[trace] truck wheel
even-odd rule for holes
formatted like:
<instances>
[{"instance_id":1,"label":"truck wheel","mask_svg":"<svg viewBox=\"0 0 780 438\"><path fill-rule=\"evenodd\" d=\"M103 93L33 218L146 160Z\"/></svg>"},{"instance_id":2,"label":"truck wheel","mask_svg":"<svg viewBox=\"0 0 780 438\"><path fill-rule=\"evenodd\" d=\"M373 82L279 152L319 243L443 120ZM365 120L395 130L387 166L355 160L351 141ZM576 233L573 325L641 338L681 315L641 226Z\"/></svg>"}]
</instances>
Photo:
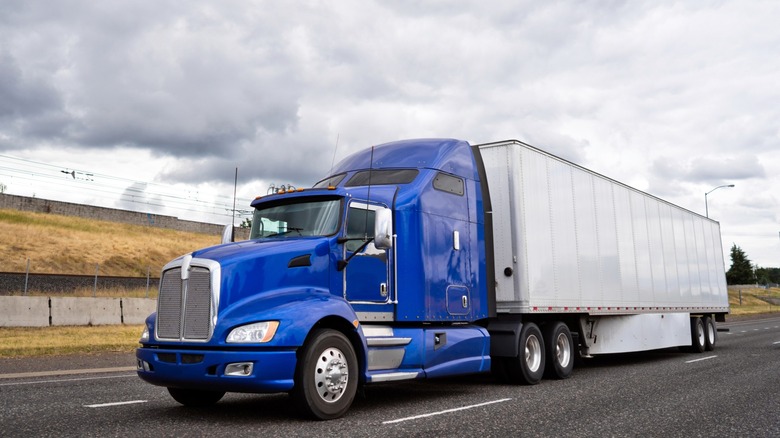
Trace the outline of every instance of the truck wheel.
<instances>
[{"instance_id":1,"label":"truck wheel","mask_svg":"<svg viewBox=\"0 0 780 438\"><path fill-rule=\"evenodd\" d=\"M570 331L564 323L559 321L546 326L544 332L544 341L547 352L547 360L546 375L551 378L564 379L570 377L574 364L573 343Z\"/></svg>"},{"instance_id":2,"label":"truck wheel","mask_svg":"<svg viewBox=\"0 0 780 438\"><path fill-rule=\"evenodd\" d=\"M703 320L704 331L705 335L705 351L713 351L717 340L717 333L716 326L715 322L713 318L709 316L705 316Z\"/></svg>"},{"instance_id":3,"label":"truck wheel","mask_svg":"<svg viewBox=\"0 0 780 438\"><path fill-rule=\"evenodd\" d=\"M216 403L224 396L225 392L200 390L193 389L173 388L167 388L169 393L176 401L185 406L192 407L205 407L210 406Z\"/></svg>"},{"instance_id":4,"label":"truck wheel","mask_svg":"<svg viewBox=\"0 0 780 438\"><path fill-rule=\"evenodd\" d=\"M702 318L698 317L692 317L691 320L691 339L692 337L691 351L697 353L701 353L705 351L705 332L703 323Z\"/></svg>"},{"instance_id":5,"label":"truck wheel","mask_svg":"<svg viewBox=\"0 0 780 438\"><path fill-rule=\"evenodd\" d=\"M507 372L510 382L517 384L524 384L531 385L539 383L544 374L545 362L545 355L544 342L541 332L536 324L532 323L525 323L521 330L519 344L519 356L514 358L507 358L505 362Z\"/></svg>"},{"instance_id":6,"label":"truck wheel","mask_svg":"<svg viewBox=\"0 0 780 438\"><path fill-rule=\"evenodd\" d=\"M356 393L358 380L358 369L356 355L351 344L343 334L334 330L327 329L316 331L308 342L304 345L302 353L299 357L295 375L295 387L293 391L293 395L300 407L316 418L322 420L335 419L345 414L353 402Z\"/></svg>"}]
</instances>

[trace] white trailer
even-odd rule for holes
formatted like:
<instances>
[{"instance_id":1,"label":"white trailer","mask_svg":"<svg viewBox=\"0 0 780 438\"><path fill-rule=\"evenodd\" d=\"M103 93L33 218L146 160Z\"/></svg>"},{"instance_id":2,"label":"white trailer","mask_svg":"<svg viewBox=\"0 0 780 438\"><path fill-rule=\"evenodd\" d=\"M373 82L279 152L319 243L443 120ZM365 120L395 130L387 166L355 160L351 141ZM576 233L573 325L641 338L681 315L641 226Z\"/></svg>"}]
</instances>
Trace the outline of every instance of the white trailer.
<instances>
[{"instance_id":1,"label":"white trailer","mask_svg":"<svg viewBox=\"0 0 780 438\"><path fill-rule=\"evenodd\" d=\"M569 326L576 326L574 343L583 356L687 346L700 351L713 348L716 340L715 320L722 321L729 310L719 223L518 141L502 141L478 146L488 182L492 219L496 309L499 319L515 315L542 326L563 321ZM498 335L494 352L501 356L501 324L493 324L492 335ZM546 342L547 349L561 349L551 334ZM559 361L554 350L548 360ZM526 337L520 337L520 349Z\"/></svg>"}]
</instances>

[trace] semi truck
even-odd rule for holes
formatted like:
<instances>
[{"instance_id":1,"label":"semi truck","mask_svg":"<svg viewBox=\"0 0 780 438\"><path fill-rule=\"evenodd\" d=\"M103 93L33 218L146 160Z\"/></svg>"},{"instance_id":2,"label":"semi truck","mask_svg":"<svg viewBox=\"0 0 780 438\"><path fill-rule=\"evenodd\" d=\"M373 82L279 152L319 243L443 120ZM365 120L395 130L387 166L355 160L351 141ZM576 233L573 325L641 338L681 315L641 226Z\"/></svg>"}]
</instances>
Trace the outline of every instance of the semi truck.
<instances>
[{"instance_id":1,"label":"semi truck","mask_svg":"<svg viewBox=\"0 0 780 438\"><path fill-rule=\"evenodd\" d=\"M173 399L186 406L205 406L218 402L226 392L262 393L289 392L295 402L314 419L332 419L345 415L362 385L488 372L511 384L537 384L544 378L570 378L576 358L677 347L696 352L712 350L717 342L717 322L723 322L729 310L719 223L516 140L474 145L456 139L422 139L393 142L371 147L346 157L312 188L279 190L254 200L250 239L234 243L227 233L220 245L196 251L171 261L162 269L156 313L149 316L136 353L138 376L149 383L166 387Z\"/></svg>"}]
</instances>

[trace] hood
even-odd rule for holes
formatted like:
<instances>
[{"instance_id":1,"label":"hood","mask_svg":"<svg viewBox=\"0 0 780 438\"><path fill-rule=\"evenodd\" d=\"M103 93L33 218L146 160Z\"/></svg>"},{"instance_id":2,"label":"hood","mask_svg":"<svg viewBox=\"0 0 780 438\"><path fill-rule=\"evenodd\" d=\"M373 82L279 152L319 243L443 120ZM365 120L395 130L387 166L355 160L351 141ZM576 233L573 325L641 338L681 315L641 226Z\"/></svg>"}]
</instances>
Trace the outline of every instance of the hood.
<instances>
[{"instance_id":1,"label":"hood","mask_svg":"<svg viewBox=\"0 0 780 438\"><path fill-rule=\"evenodd\" d=\"M197 251L192 254L193 258L214 260L220 264L221 278L220 313L234 303L254 295L292 287L323 289L328 289L329 269L331 264L329 239L325 237L289 238L261 239L231 243L212 247Z\"/></svg>"}]
</instances>

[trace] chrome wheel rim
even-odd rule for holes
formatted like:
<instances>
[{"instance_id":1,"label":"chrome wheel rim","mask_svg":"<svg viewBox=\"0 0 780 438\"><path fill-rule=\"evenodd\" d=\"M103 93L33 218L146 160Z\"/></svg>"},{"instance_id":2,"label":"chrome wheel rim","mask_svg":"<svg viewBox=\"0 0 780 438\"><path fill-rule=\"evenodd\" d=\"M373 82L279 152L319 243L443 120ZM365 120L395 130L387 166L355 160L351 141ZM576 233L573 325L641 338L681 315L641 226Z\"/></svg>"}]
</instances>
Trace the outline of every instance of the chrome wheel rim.
<instances>
[{"instance_id":1,"label":"chrome wheel rim","mask_svg":"<svg viewBox=\"0 0 780 438\"><path fill-rule=\"evenodd\" d=\"M316 363L314 373L315 387L318 394L321 399L326 402L331 403L337 402L343 395L348 383L349 369L346 359L342 351L337 348L332 347L325 350L320 354Z\"/></svg>"},{"instance_id":2,"label":"chrome wheel rim","mask_svg":"<svg viewBox=\"0 0 780 438\"><path fill-rule=\"evenodd\" d=\"M700 345L705 345L705 336L704 329L700 323L698 326L697 324L697 336L699 344Z\"/></svg>"},{"instance_id":3,"label":"chrome wheel rim","mask_svg":"<svg viewBox=\"0 0 780 438\"><path fill-rule=\"evenodd\" d=\"M535 336L532 335L527 338L525 345L525 360L527 368L532 372L536 372L540 368L541 362L541 347L539 339Z\"/></svg>"},{"instance_id":4,"label":"chrome wheel rim","mask_svg":"<svg viewBox=\"0 0 780 438\"><path fill-rule=\"evenodd\" d=\"M564 333L560 333L556 339L555 348L555 355L557 360L561 367L566 368L571 360L571 350L568 337Z\"/></svg>"}]
</instances>

